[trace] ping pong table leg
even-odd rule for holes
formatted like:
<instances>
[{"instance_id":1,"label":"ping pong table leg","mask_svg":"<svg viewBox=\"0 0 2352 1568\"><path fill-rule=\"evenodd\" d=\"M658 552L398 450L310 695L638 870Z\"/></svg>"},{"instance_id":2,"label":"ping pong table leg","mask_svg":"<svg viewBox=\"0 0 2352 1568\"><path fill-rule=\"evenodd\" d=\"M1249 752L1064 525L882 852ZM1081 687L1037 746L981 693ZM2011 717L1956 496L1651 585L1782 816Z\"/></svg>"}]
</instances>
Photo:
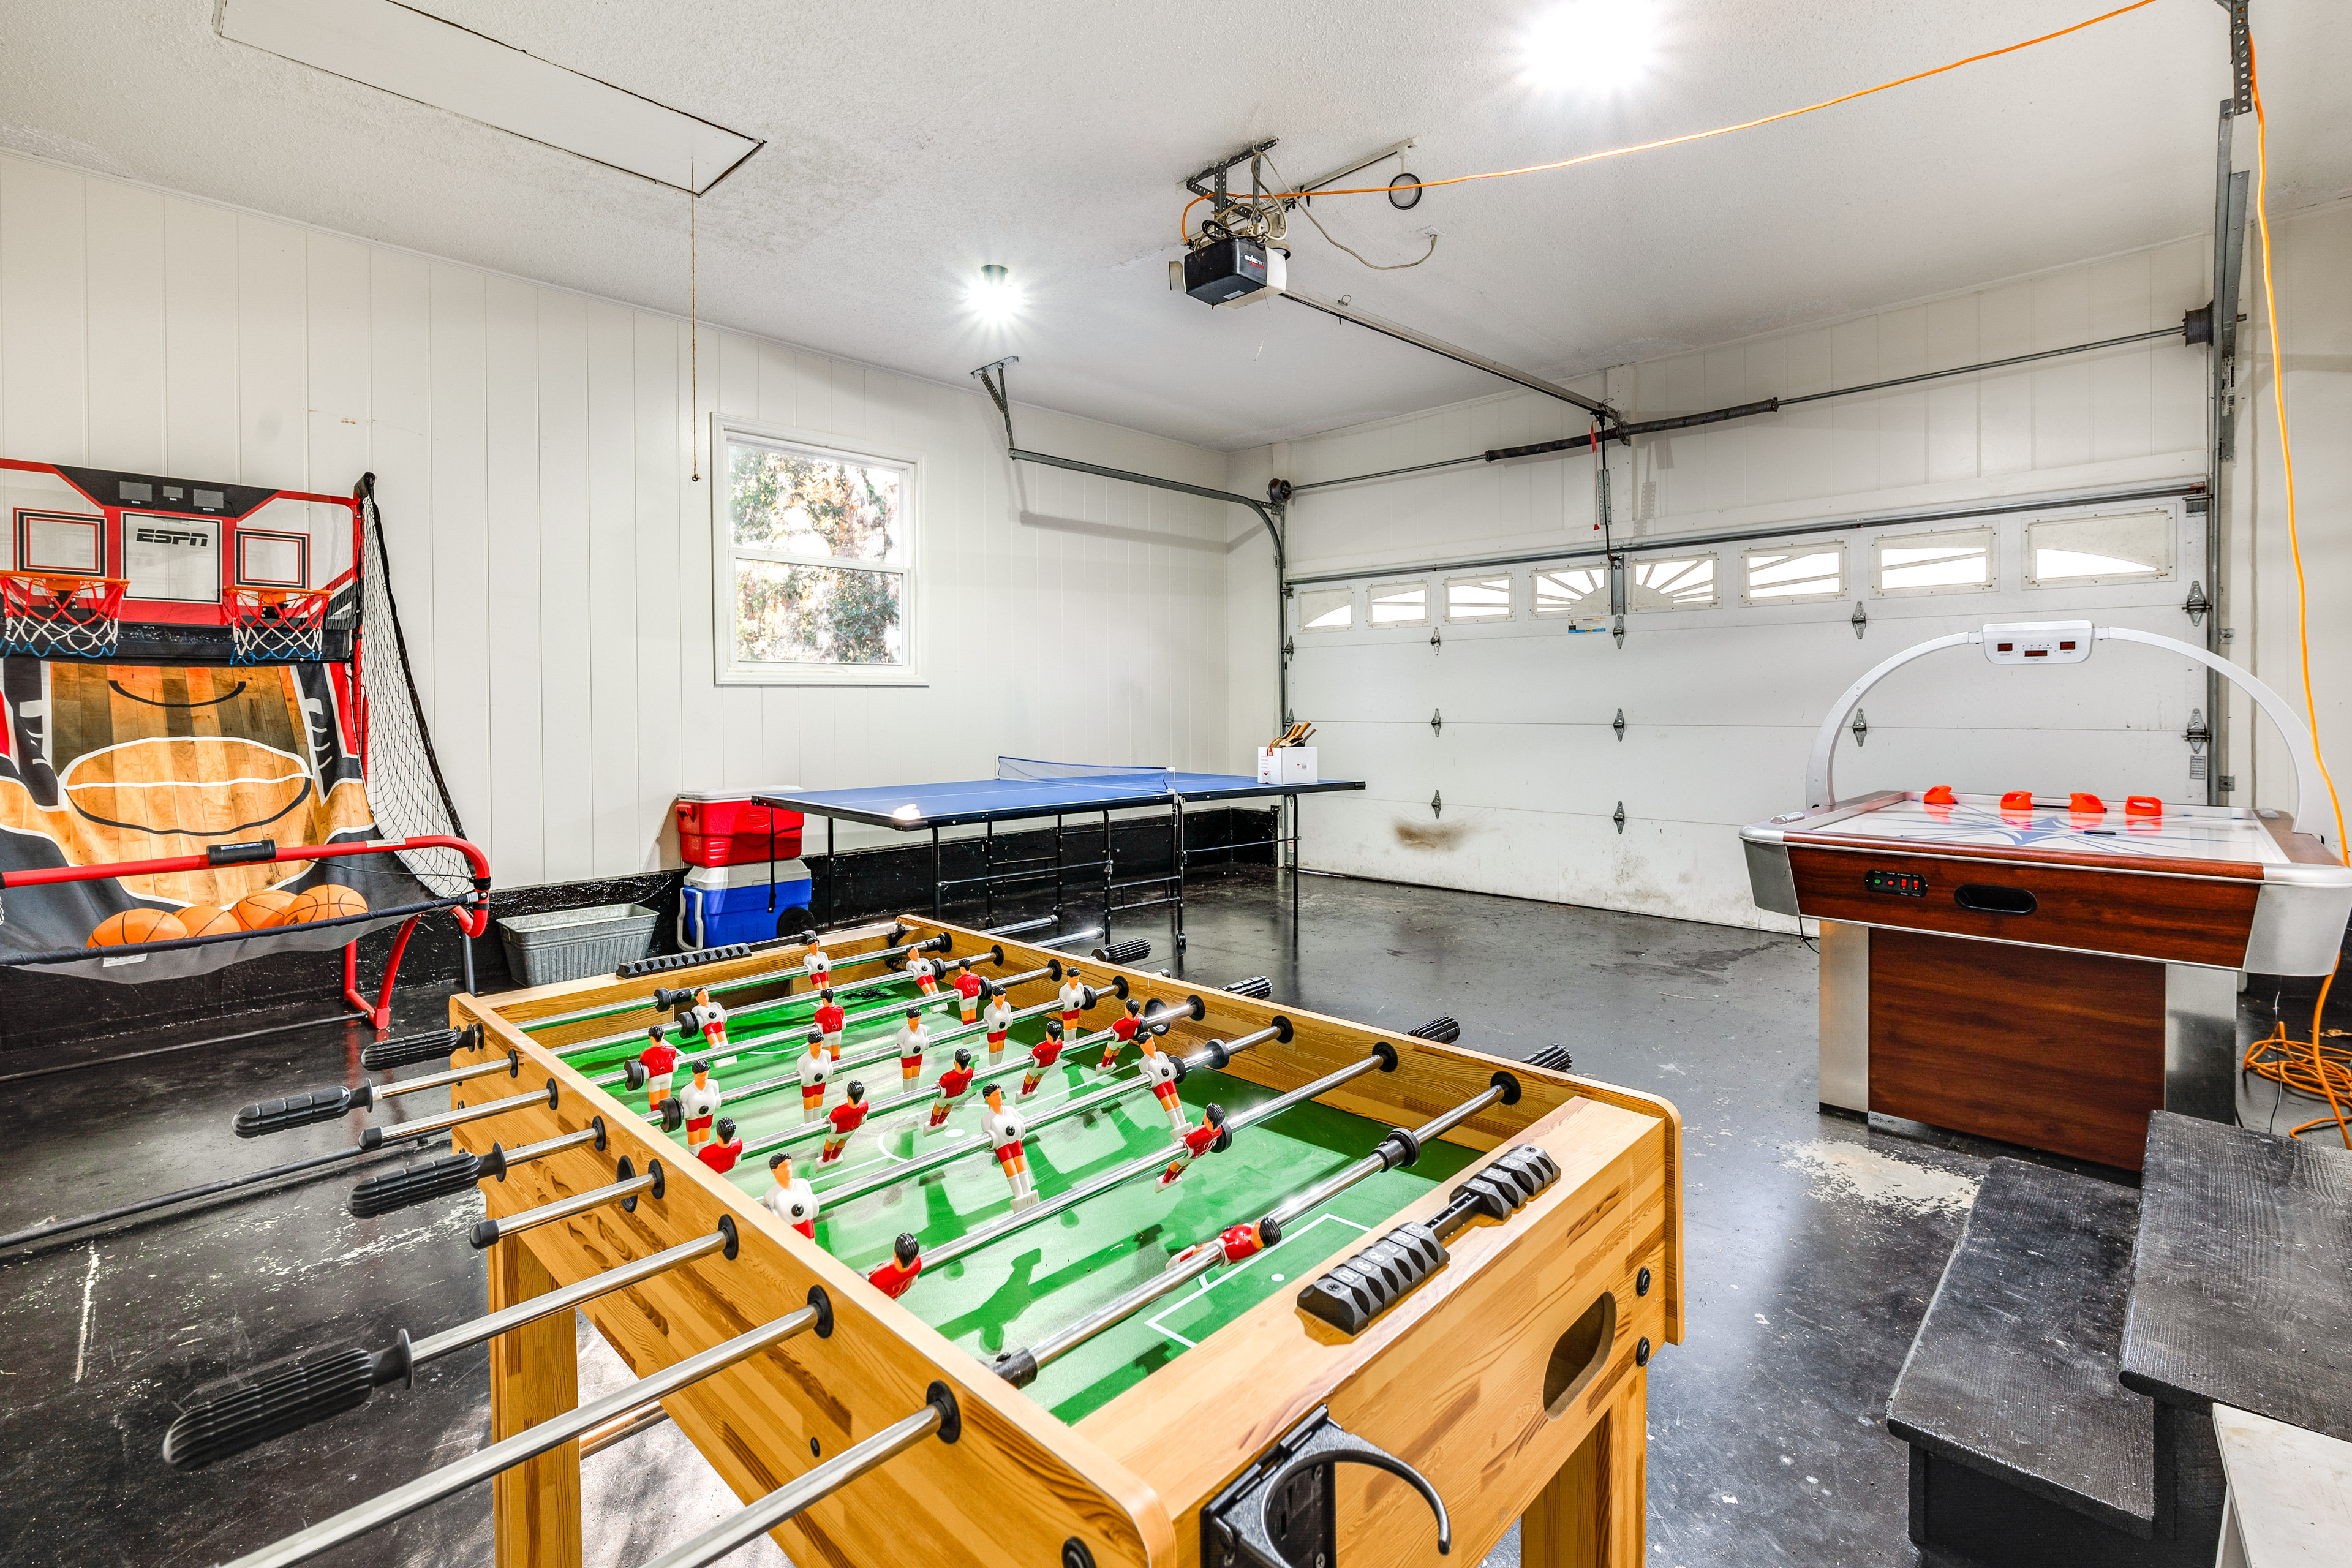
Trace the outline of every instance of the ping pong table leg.
<instances>
[{"instance_id":1,"label":"ping pong table leg","mask_svg":"<svg viewBox=\"0 0 2352 1568\"><path fill-rule=\"evenodd\" d=\"M1181 959L1186 944L1185 926L1186 864L1185 824L1182 797L1177 796L1171 801L1171 847L1173 852L1176 891L1172 925L1174 945Z\"/></svg>"},{"instance_id":2,"label":"ping pong table leg","mask_svg":"<svg viewBox=\"0 0 2352 1568\"><path fill-rule=\"evenodd\" d=\"M935 920L942 917L941 855L940 831L935 825L931 829L931 853L933 875L933 903L932 913Z\"/></svg>"},{"instance_id":3,"label":"ping pong table leg","mask_svg":"<svg viewBox=\"0 0 2352 1568\"><path fill-rule=\"evenodd\" d=\"M1112 931L1114 858L1110 812L1107 807L1103 813L1103 933L1106 945L1112 940Z\"/></svg>"}]
</instances>

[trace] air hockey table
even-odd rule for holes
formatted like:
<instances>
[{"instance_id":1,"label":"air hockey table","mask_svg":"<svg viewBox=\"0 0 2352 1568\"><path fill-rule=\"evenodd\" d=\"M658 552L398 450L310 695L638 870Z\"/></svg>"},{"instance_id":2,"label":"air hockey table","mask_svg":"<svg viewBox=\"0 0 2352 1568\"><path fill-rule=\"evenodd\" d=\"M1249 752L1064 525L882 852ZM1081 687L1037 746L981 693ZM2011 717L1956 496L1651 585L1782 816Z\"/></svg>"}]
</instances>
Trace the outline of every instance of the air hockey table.
<instances>
[{"instance_id":1,"label":"air hockey table","mask_svg":"<svg viewBox=\"0 0 2352 1568\"><path fill-rule=\"evenodd\" d=\"M2141 642L2188 655L2237 681L2273 717L2296 754L2303 813L2318 826L2327 799L2305 727L2274 693L2239 668L2171 638L2081 623L1990 626L1906 649L1863 678L1832 710L1815 742L1806 808L1747 826L1741 837L1758 907L1821 921L1820 1100L1825 1110L1884 1114L2134 1170L2140 1166L2149 1113L2161 1109L2227 1122L2235 1119L2236 1002L2242 974L2324 975L2334 968L2352 908L2352 873L2323 837L2281 811L2128 799L1895 790L1836 800L1829 766L1837 734L1868 687L1902 664L1943 647L1981 644L1990 663L2081 662L2100 641Z\"/></svg>"}]
</instances>

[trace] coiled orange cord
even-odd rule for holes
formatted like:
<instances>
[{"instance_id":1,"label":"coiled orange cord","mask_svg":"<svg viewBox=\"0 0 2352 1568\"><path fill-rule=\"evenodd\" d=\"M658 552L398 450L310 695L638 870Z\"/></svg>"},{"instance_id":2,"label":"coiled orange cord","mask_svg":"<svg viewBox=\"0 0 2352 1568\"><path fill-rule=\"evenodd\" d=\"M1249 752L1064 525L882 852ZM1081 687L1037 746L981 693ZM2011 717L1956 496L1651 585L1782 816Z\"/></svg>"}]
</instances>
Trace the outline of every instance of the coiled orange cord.
<instances>
[{"instance_id":1,"label":"coiled orange cord","mask_svg":"<svg viewBox=\"0 0 2352 1568\"><path fill-rule=\"evenodd\" d=\"M2302 679L2313 728L2315 757L2327 786L2336 826L2339 857L2352 864L2346 842L2342 804L2318 741L2318 717L2310 668L2306 584L2301 550L2291 447L2284 392L2284 371L2266 200L2266 123L2251 40L2248 47L2250 91L2257 126L2255 206L2272 367L2273 392L2284 473L2291 553L2295 569ZM2289 1138L2332 1122L2347 1150L2352 1148L2352 1125L2347 1125L2346 1101L2352 1100L2352 1052L2326 1044L2321 1018L2336 973L2332 970L2320 987L2308 1041L2289 1037L2283 1018L2271 1035L2252 1044L2243 1060L2244 1068L2299 1092L2326 1100L2332 1114L2292 1127Z\"/></svg>"}]
</instances>

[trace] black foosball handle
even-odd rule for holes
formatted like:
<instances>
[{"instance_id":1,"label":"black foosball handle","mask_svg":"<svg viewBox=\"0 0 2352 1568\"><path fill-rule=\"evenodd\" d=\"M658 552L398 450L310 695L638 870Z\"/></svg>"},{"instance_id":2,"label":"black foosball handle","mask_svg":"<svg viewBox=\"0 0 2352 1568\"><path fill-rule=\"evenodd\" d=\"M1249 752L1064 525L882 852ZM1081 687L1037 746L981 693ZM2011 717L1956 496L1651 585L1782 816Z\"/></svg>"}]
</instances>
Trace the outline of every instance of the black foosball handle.
<instances>
[{"instance_id":1,"label":"black foosball handle","mask_svg":"<svg viewBox=\"0 0 2352 1568\"><path fill-rule=\"evenodd\" d=\"M1257 999L1270 999L1272 993L1272 986L1269 977L1258 975L1232 983L1221 988L1227 993Z\"/></svg>"},{"instance_id":2,"label":"black foosball handle","mask_svg":"<svg viewBox=\"0 0 2352 1568\"><path fill-rule=\"evenodd\" d=\"M1457 1020L1449 1016L1443 1016L1408 1032L1413 1037L1427 1039L1438 1043L1454 1043L1460 1038L1461 1027Z\"/></svg>"},{"instance_id":3,"label":"black foosball handle","mask_svg":"<svg viewBox=\"0 0 2352 1568\"><path fill-rule=\"evenodd\" d=\"M384 1071L419 1063L446 1058L460 1048L468 1048L478 1041L478 1026L470 1026L465 1030L438 1030L372 1043L362 1047L360 1066L368 1071Z\"/></svg>"},{"instance_id":4,"label":"black foosball handle","mask_svg":"<svg viewBox=\"0 0 2352 1568\"><path fill-rule=\"evenodd\" d=\"M349 1213L358 1217L372 1217L469 1190L483 1177L484 1156L461 1152L440 1159L369 1176L355 1185L348 1203Z\"/></svg>"},{"instance_id":5,"label":"black foosball handle","mask_svg":"<svg viewBox=\"0 0 2352 1568\"><path fill-rule=\"evenodd\" d=\"M248 1139L339 1119L352 1110L365 1109L373 1103L373 1085L363 1084L355 1089L323 1089L249 1105L237 1111L232 1126L237 1137Z\"/></svg>"},{"instance_id":6,"label":"black foosball handle","mask_svg":"<svg viewBox=\"0 0 2352 1568\"><path fill-rule=\"evenodd\" d=\"M162 1447L164 1462L179 1469L198 1468L363 1405L377 1386L408 1377L411 1368L408 1335L404 1331L392 1348L380 1353L355 1347L310 1355L215 1386L222 1391L186 1410L169 1426Z\"/></svg>"},{"instance_id":7,"label":"black foosball handle","mask_svg":"<svg viewBox=\"0 0 2352 1568\"><path fill-rule=\"evenodd\" d=\"M1134 939L1094 949L1093 955L1097 961L1120 965L1133 965L1148 960L1151 952L1150 944L1147 940Z\"/></svg>"},{"instance_id":8,"label":"black foosball handle","mask_svg":"<svg viewBox=\"0 0 2352 1568\"><path fill-rule=\"evenodd\" d=\"M1429 1220L1401 1224L1304 1287L1297 1299L1300 1310L1351 1336L1359 1333L1448 1261L1446 1243L1481 1215L1502 1222L1559 1178L1560 1170L1547 1152L1532 1144L1521 1144L1454 1189L1444 1209Z\"/></svg>"}]
</instances>

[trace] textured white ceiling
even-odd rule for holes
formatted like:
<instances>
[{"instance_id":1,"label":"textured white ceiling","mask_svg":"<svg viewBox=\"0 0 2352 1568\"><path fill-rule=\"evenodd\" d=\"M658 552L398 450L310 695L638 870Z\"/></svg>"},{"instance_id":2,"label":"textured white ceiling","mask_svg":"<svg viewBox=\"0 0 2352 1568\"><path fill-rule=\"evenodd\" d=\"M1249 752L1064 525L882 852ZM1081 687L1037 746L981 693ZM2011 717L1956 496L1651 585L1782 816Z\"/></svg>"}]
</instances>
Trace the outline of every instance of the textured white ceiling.
<instances>
[{"instance_id":1,"label":"textured white ceiling","mask_svg":"<svg viewBox=\"0 0 2352 1568\"><path fill-rule=\"evenodd\" d=\"M1011 352L1022 399L1213 446L1238 447L1460 399L1497 383L1286 303L1213 312L1165 289L1187 172L1255 138L1279 136L1282 167L1297 179L1409 134L1424 178L1538 162L1768 113L2027 37L2095 13L2101 0L1657 0L1667 49L1648 82L1608 103L1536 95L1521 85L1514 42L1534 7L1521 0L1156 5L1036 0L1019 5L646 0L420 0L423 9L769 142L702 204L701 303L708 320L944 380ZM1555 376L2115 252L2201 229L2210 221L2215 105L2228 89L2224 12L2211 0L2163 0L2082 35L1790 123L1576 170L1434 191L1410 215L1374 196L1316 204L1333 233L1381 261L1418 255L1424 226L1444 235L1434 260L1412 271L1369 272L1295 222L1294 282ZM0 0L0 142L262 210L661 309L686 310L686 199L678 194L217 38L211 0ZM2338 0L2255 0L2273 126L2273 209L2332 198L2352 184L2352 9ZM983 262L1008 265L1028 304L1008 328L975 323L964 287Z\"/></svg>"}]
</instances>

